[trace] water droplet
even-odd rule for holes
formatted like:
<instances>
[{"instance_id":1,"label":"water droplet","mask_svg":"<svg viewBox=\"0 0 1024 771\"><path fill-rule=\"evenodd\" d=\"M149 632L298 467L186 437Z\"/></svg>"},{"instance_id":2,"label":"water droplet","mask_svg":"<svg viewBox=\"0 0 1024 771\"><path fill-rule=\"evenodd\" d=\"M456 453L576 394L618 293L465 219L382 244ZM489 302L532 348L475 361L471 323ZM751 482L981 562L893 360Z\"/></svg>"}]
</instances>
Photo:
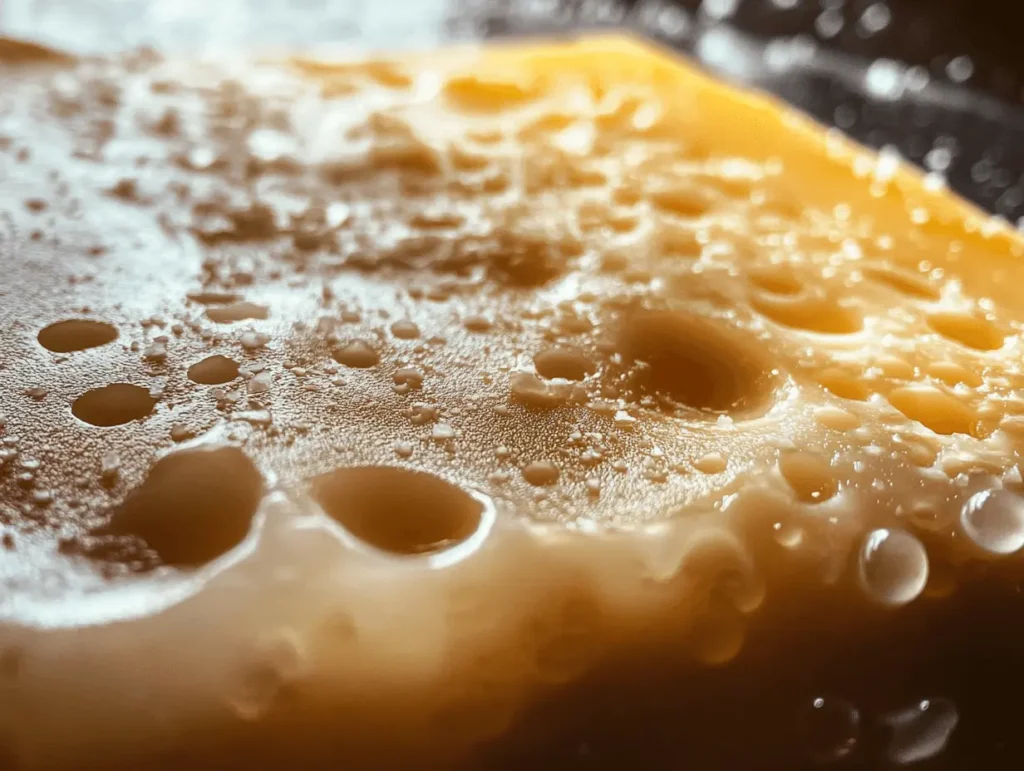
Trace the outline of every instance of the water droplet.
<instances>
[{"instance_id":1,"label":"water droplet","mask_svg":"<svg viewBox=\"0 0 1024 771\"><path fill-rule=\"evenodd\" d=\"M862 587L872 599L885 605L896 606L906 604L919 596L927 581L929 564L925 548L916 537L905 531L881 528L869 533L861 550L859 562L859 576Z\"/></svg>"},{"instance_id":2,"label":"water droplet","mask_svg":"<svg viewBox=\"0 0 1024 771\"><path fill-rule=\"evenodd\" d=\"M637 424L637 419L624 410L617 410L613 418L616 427L625 430L630 430Z\"/></svg>"},{"instance_id":3,"label":"water droplet","mask_svg":"<svg viewBox=\"0 0 1024 771\"><path fill-rule=\"evenodd\" d=\"M161 338L153 341L143 352L143 358L148 361L159 363L165 361L168 355L167 348L167 338Z\"/></svg>"},{"instance_id":4,"label":"water droplet","mask_svg":"<svg viewBox=\"0 0 1024 771\"><path fill-rule=\"evenodd\" d=\"M536 486L549 486L554 484L558 481L560 474L559 468L549 461L533 461L525 466L522 471L523 478L530 484Z\"/></svg>"},{"instance_id":5,"label":"water droplet","mask_svg":"<svg viewBox=\"0 0 1024 771\"><path fill-rule=\"evenodd\" d=\"M529 406L541 408L555 408L563 406L571 400L578 400L584 398L585 394L579 387L570 383L546 382L531 373L517 372L510 377L510 390L513 398Z\"/></svg>"},{"instance_id":6,"label":"water droplet","mask_svg":"<svg viewBox=\"0 0 1024 771\"><path fill-rule=\"evenodd\" d=\"M538 352L533 358L534 364L538 373L544 378L553 379L563 379L573 381L579 381L596 371L597 367L586 355L579 351L561 348L551 348Z\"/></svg>"},{"instance_id":7,"label":"water droplet","mask_svg":"<svg viewBox=\"0 0 1024 771\"><path fill-rule=\"evenodd\" d=\"M960 517L961 525L966 535L977 545L984 550L993 554L1006 555L1016 552L1024 546L1024 499L1009 490L985 490L972 495L963 506Z\"/></svg>"},{"instance_id":8,"label":"water droplet","mask_svg":"<svg viewBox=\"0 0 1024 771\"><path fill-rule=\"evenodd\" d=\"M218 307L211 307L206 310L206 316L215 323L230 323L249 319L264 320L269 317L269 309L265 306L245 301Z\"/></svg>"},{"instance_id":9,"label":"water droplet","mask_svg":"<svg viewBox=\"0 0 1024 771\"><path fill-rule=\"evenodd\" d=\"M773 536L777 543L781 546L788 549L793 549L797 548L803 543L805 534L803 528L790 524L782 522L777 522L773 524Z\"/></svg>"},{"instance_id":10,"label":"water droplet","mask_svg":"<svg viewBox=\"0 0 1024 771\"><path fill-rule=\"evenodd\" d=\"M405 441L396 441L393 445L394 453L401 458L408 458L412 456L414 449L412 443Z\"/></svg>"},{"instance_id":11,"label":"water droplet","mask_svg":"<svg viewBox=\"0 0 1024 771\"><path fill-rule=\"evenodd\" d=\"M419 328L416 324L409 320L400 320L393 323L390 328L393 336L399 339L408 340L419 338L421 333Z\"/></svg>"},{"instance_id":12,"label":"water droplet","mask_svg":"<svg viewBox=\"0 0 1024 771\"><path fill-rule=\"evenodd\" d=\"M214 355L203 359L189 367L188 374L189 379L196 383L206 385L217 385L229 382L237 377L239 372L239 364L224 356Z\"/></svg>"},{"instance_id":13,"label":"water droplet","mask_svg":"<svg viewBox=\"0 0 1024 771\"><path fill-rule=\"evenodd\" d=\"M463 325L469 332L483 333L488 331L492 328L493 324L487 317L480 315L473 315L466 317L463 321Z\"/></svg>"},{"instance_id":14,"label":"water droplet","mask_svg":"<svg viewBox=\"0 0 1024 771\"><path fill-rule=\"evenodd\" d=\"M233 412L232 419L247 422L253 425L264 427L270 425L272 421L271 413L267 410L251 410L247 411Z\"/></svg>"},{"instance_id":15,"label":"water droplet","mask_svg":"<svg viewBox=\"0 0 1024 771\"><path fill-rule=\"evenodd\" d=\"M336 361L345 366L355 368L369 368L375 366L380 360L380 355L366 341L356 340L334 351L333 356Z\"/></svg>"},{"instance_id":16,"label":"water droplet","mask_svg":"<svg viewBox=\"0 0 1024 771\"><path fill-rule=\"evenodd\" d=\"M271 388L273 377L269 371L264 371L257 374L248 381L247 386L247 392L252 395L262 394L268 392Z\"/></svg>"},{"instance_id":17,"label":"water droplet","mask_svg":"<svg viewBox=\"0 0 1024 771\"><path fill-rule=\"evenodd\" d=\"M419 370L413 367L404 367L395 371L393 375L393 380L396 385L405 387L406 391L412 389L421 389L424 377L423 373Z\"/></svg>"},{"instance_id":18,"label":"water droplet","mask_svg":"<svg viewBox=\"0 0 1024 771\"><path fill-rule=\"evenodd\" d=\"M694 461L693 465L699 471L706 474L716 474L724 472L727 468L727 461L720 453L714 452L706 455Z\"/></svg>"},{"instance_id":19,"label":"water droplet","mask_svg":"<svg viewBox=\"0 0 1024 771\"><path fill-rule=\"evenodd\" d=\"M892 762L903 765L915 763L935 757L943 752L959 721L958 711L954 703L947 699L940 698L923 701L887 716L884 721L893 731L886 753Z\"/></svg>"},{"instance_id":20,"label":"water droplet","mask_svg":"<svg viewBox=\"0 0 1024 771\"><path fill-rule=\"evenodd\" d=\"M257 350L262 348L270 341L270 336L250 330L243 333L240 338L240 342L243 348L250 350Z\"/></svg>"},{"instance_id":21,"label":"water droplet","mask_svg":"<svg viewBox=\"0 0 1024 771\"><path fill-rule=\"evenodd\" d=\"M109 486L113 485L118 479L120 472L121 462L119 456L115 453L112 452L102 455L100 467L101 481L104 485Z\"/></svg>"},{"instance_id":22,"label":"water droplet","mask_svg":"<svg viewBox=\"0 0 1024 771\"><path fill-rule=\"evenodd\" d=\"M173 423L170 429L170 436L173 442L182 442L192 437L194 433L190 427L182 423Z\"/></svg>"},{"instance_id":23,"label":"water droplet","mask_svg":"<svg viewBox=\"0 0 1024 771\"><path fill-rule=\"evenodd\" d=\"M804 451L788 451L781 454L778 461L779 470L792 489L796 497L801 501L809 503L819 503L827 500L836 494L838 486L834 473L827 460Z\"/></svg>"},{"instance_id":24,"label":"water droplet","mask_svg":"<svg viewBox=\"0 0 1024 771\"><path fill-rule=\"evenodd\" d=\"M838 761L850 755L856 747L859 738L861 721L859 711L851 704L843 699L832 697L819 697L812 700L810 707L805 717L806 744L808 756L815 763L828 763Z\"/></svg>"},{"instance_id":25,"label":"water droplet","mask_svg":"<svg viewBox=\"0 0 1024 771\"><path fill-rule=\"evenodd\" d=\"M456 434L455 430L449 425L445 423L438 423L433 426L431 433L431 437L434 441L441 442L446 442L455 438Z\"/></svg>"}]
</instances>

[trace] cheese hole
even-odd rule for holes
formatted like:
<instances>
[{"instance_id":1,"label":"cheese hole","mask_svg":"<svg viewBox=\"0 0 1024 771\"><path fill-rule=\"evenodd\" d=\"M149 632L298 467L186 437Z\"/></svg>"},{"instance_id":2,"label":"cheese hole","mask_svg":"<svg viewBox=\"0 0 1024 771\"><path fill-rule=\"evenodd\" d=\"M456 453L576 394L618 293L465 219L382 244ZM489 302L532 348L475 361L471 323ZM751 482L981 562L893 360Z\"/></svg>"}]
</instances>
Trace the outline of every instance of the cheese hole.
<instances>
[{"instance_id":1,"label":"cheese hole","mask_svg":"<svg viewBox=\"0 0 1024 771\"><path fill-rule=\"evenodd\" d=\"M468 539L480 526L484 510L480 500L457 486L432 474L395 467L368 466L338 469L316 478L312 485L313 495L328 515L358 539L380 550L398 555L418 555L442 551Z\"/></svg>"},{"instance_id":2,"label":"cheese hole","mask_svg":"<svg viewBox=\"0 0 1024 771\"><path fill-rule=\"evenodd\" d=\"M54 323L40 330L37 337L40 344L48 350L57 353L68 353L103 346L117 339L118 331L113 325L98 321L74 319Z\"/></svg>"},{"instance_id":3,"label":"cheese hole","mask_svg":"<svg viewBox=\"0 0 1024 771\"><path fill-rule=\"evenodd\" d=\"M1004 342L1004 337L991 322L981 317L965 312L937 312L928 315L928 324L935 331L944 337L972 349L983 351L989 351L1001 348Z\"/></svg>"},{"instance_id":4,"label":"cheese hole","mask_svg":"<svg viewBox=\"0 0 1024 771\"><path fill-rule=\"evenodd\" d=\"M144 481L115 512L104 532L109 534L135 536L157 555L162 564L179 567L198 567L227 553L246 538L263 493L263 478L250 459L237 447L215 446L175 452L159 460L153 465Z\"/></svg>"},{"instance_id":5,"label":"cheese hole","mask_svg":"<svg viewBox=\"0 0 1024 771\"><path fill-rule=\"evenodd\" d=\"M890 268L869 268L864 270L864 277L874 282L885 286L907 296L925 300L935 300L939 298L939 291L935 286L922 277L911 273Z\"/></svg>"},{"instance_id":6,"label":"cheese hole","mask_svg":"<svg viewBox=\"0 0 1024 771\"><path fill-rule=\"evenodd\" d=\"M620 348L626 360L642 362L646 365L633 379L640 391L665 397L683 406L714 412L745 412L762 406L770 399L774 383L772 367L758 343L723 325L688 313L668 311L643 311L633 315L621 329Z\"/></svg>"},{"instance_id":7,"label":"cheese hole","mask_svg":"<svg viewBox=\"0 0 1024 771\"><path fill-rule=\"evenodd\" d=\"M145 418L152 412L156 402L147 389L131 384L118 383L89 390L75 400L72 407L72 413L79 419L94 426L109 427L120 425Z\"/></svg>"},{"instance_id":8,"label":"cheese hole","mask_svg":"<svg viewBox=\"0 0 1024 771\"><path fill-rule=\"evenodd\" d=\"M824 460L805 452L795 451L781 454L778 461L779 470L799 500L810 503L824 502L834 496L838 489L838 484L830 465Z\"/></svg>"},{"instance_id":9,"label":"cheese hole","mask_svg":"<svg viewBox=\"0 0 1024 771\"><path fill-rule=\"evenodd\" d=\"M774 268L758 268L752 269L749 275L749 279L755 286L764 291L779 295L796 295L804 291L804 285L791 273L778 267Z\"/></svg>"},{"instance_id":10,"label":"cheese hole","mask_svg":"<svg viewBox=\"0 0 1024 771\"><path fill-rule=\"evenodd\" d=\"M754 296L751 301L756 310L773 321L786 327L824 334L852 334L860 331L863 326L863 318L856 309L842 304L835 299L826 295L808 294L777 296L763 294Z\"/></svg>"},{"instance_id":11,"label":"cheese hole","mask_svg":"<svg viewBox=\"0 0 1024 771\"><path fill-rule=\"evenodd\" d=\"M889 403L907 417L920 423L938 434L974 434L977 416L968 406L954 396L943 390L929 385L915 385L895 389L889 395Z\"/></svg>"},{"instance_id":12,"label":"cheese hole","mask_svg":"<svg viewBox=\"0 0 1024 771\"><path fill-rule=\"evenodd\" d=\"M865 383L855 375L838 368L828 368L816 374L817 382L828 391L841 398L857 401L866 401L871 392Z\"/></svg>"}]
</instances>

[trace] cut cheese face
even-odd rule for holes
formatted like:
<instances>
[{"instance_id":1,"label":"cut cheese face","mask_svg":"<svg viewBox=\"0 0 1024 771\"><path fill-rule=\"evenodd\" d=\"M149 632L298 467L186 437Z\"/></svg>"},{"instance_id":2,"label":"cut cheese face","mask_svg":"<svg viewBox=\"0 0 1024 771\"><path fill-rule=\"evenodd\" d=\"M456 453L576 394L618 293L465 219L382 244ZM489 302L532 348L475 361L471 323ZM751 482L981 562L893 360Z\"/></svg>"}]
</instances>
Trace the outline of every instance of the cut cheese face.
<instances>
[{"instance_id":1,"label":"cut cheese face","mask_svg":"<svg viewBox=\"0 0 1024 771\"><path fill-rule=\"evenodd\" d=\"M507 733L533 705L644 645L696 666L725 665L742 651L749 620L772 615L772 598L824 592L838 606L896 608L948 594L959 566L990 560L997 572L1024 544L1019 454L1024 440L1022 245L1017 236L887 155L871 154L771 101L716 82L663 51L617 37L502 46L352 63L45 62L8 68L0 101L0 254L6 274L0 290L0 507L5 525L0 647L16 654L20 686L0 703L0 733L24 768L147 761L171 747L197 753L273 735L312 768L325 746L363 768L448 768Z\"/></svg>"}]
</instances>

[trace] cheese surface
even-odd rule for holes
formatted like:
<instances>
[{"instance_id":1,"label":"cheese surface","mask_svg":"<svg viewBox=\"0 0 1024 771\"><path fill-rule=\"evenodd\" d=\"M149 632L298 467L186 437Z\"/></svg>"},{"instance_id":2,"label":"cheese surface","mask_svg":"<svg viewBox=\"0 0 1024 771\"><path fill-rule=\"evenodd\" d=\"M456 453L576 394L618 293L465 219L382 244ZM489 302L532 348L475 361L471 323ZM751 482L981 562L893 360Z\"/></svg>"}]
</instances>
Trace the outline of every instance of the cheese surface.
<instances>
[{"instance_id":1,"label":"cheese surface","mask_svg":"<svg viewBox=\"0 0 1024 771\"><path fill-rule=\"evenodd\" d=\"M278 736L312 768L324 746L366 768L449 768L509 731L531 706L643 646L696 666L725 665L741 653L751 619L772 616L774 599L822 594L839 607L898 610L949 596L959 572L979 563L1011 581L1024 537L1019 456L1024 440L1022 245L1017 235L886 154L871 154L767 99L715 82L674 57L630 39L596 38L579 42L499 46L358 62L179 62L151 58L7 65L0 102L0 443L0 512L4 526L0 645L18 675L0 704L0 731L20 768L61 768L156 759Z\"/></svg>"}]
</instances>

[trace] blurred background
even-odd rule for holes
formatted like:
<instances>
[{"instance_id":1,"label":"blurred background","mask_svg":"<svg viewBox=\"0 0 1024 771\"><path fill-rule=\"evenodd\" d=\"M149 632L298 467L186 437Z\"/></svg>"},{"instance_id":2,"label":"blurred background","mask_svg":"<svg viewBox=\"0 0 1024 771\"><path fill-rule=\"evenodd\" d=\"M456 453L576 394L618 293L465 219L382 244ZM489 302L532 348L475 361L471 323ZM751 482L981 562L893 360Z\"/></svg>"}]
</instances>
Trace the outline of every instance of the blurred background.
<instances>
[{"instance_id":1,"label":"blurred background","mask_svg":"<svg viewBox=\"0 0 1024 771\"><path fill-rule=\"evenodd\" d=\"M1007 0L0 0L0 35L25 38L81 54L117 52L144 45L179 54L242 51L274 52L299 47L328 55L358 50L429 46L448 41L524 35L573 35L585 30L622 28L655 38L693 57L722 75L776 93L821 120L875 147L891 146L919 165L947 177L951 187L990 211L1017 223L1024 215L1024 57L1019 31L1024 27L1024 2Z\"/></svg>"}]
</instances>

